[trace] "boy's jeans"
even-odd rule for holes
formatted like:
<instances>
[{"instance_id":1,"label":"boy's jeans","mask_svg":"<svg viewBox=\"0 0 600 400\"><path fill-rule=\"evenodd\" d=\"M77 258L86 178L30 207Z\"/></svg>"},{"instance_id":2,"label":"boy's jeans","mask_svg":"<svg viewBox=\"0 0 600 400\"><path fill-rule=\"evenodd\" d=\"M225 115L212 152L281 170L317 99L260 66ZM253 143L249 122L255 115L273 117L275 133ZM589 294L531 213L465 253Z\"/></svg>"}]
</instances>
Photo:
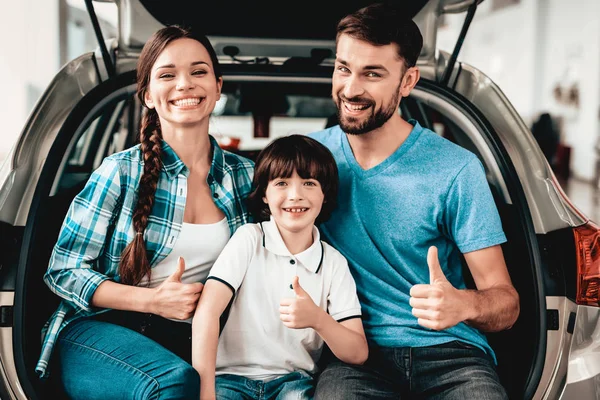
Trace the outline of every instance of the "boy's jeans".
<instances>
[{"instance_id":1,"label":"boy's jeans","mask_svg":"<svg viewBox=\"0 0 600 400\"><path fill-rule=\"evenodd\" d=\"M269 381L252 380L241 376L228 374L216 376L216 395L217 399L232 400L251 399L264 400L307 400L311 399L314 391L314 382L312 377L307 373L303 371L297 371L273 380Z\"/></svg>"}]
</instances>

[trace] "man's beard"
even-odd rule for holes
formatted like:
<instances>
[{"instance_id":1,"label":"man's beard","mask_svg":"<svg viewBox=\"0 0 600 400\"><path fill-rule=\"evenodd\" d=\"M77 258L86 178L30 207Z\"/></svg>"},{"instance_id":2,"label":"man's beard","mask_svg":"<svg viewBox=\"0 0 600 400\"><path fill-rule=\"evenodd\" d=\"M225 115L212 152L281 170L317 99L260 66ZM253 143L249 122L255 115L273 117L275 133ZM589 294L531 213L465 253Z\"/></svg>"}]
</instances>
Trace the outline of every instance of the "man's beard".
<instances>
[{"instance_id":1,"label":"man's beard","mask_svg":"<svg viewBox=\"0 0 600 400\"><path fill-rule=\"evenodd\" d=\"M345 133L355 135L361 135L377 129L384 125L398 110L400 92L399 94L400 85L399 85L391 101L387 107L383 106L361 122L356 118L352 117L347 117L344 121L341 109L343 107L342 99L338 94L337 109L337 114L340 127ZM356 97L349 99L344 99L349 102L353 102L365 104L369 104L370 108L375 105L372 101L358 97Z\"/></svg>"}]
</instances>

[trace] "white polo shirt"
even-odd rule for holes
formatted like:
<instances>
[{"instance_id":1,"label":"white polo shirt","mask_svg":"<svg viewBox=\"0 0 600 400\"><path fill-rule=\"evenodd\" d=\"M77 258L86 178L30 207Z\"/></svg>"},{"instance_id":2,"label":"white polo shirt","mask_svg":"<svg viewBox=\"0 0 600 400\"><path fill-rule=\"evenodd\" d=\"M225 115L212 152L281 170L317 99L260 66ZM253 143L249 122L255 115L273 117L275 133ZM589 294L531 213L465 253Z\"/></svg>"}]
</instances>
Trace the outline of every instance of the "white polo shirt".
<instances>
[{"instance_id":1,"label":"white polo shirt","mask_svg":"<svg viewBox=\"0 0 600 400\"><path fill-rule=\"evenodd\" d=\"M291 285L293 276L299 276L299 284L311 297L316 305L327 311L338 322L352 318L361 317L361 310L354 281L350 273L346 259L336 250L326 243L321 242L318 228L313 228L314 243L306 250L294 256L289 252L282 239L275 222L271 220L260 224L246 224L236 231L211 269L208 279L216 279L229 286L235 294L229 316L220 337L217 355L216 375L233 374L259 380L270 380L297 370L314 373L324 342L312 328L294 329L286 327L280 319L279 308L281 299L296 297Z\"/></svg>"}]
</instances>

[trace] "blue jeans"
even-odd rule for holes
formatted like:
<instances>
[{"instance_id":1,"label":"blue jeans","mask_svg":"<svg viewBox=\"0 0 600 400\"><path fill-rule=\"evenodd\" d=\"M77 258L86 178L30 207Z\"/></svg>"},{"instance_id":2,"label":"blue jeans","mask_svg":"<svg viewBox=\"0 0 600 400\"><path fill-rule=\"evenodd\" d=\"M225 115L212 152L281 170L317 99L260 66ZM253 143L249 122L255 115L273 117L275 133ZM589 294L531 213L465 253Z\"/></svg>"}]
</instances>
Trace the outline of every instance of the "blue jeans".
<instances>
[{"instance_id":1,"label":"blue jeans","mask_svg":"<svg viewBox=\"0 0 600 400\"><path fill-rule=\"evenodd\" d=\"M190 364L153 340L135 331L116 324L85 318L73 322L63 329L56 344L55 355L58 359L58 364L52 373L58 373L64 390L71 399L199 399L200 383L199 375Z\"/></svg>"},{"instance_id":2,"label":"blue jeans","mask_svg":"<svg viewBox=\"0 0 600 400\"><path fill-rule=\"evenodd\" d=\"M248 399L267 400L271 399L276 400L307 400L311 399L314 391L314 382L312 377L307 373L303 371L297 371L270 381L253 380L241 376L228 374L220 375L216 376L216 398L219 400L224 399L229 400Z\"/></svg>"},{"instance_id":3,"label":"blue jeans","mask_svg":"<svg viewBox=\"0 0 600 400\"><path fill-rule=\"evenodd\" d=\"M352 366L337 360L330 362L321 373L317 383L315 399L335 400L366 399L391 399L408 398L413 399L456 400L476 399L481 400L507 400L508 396L497 375L493 361L488 355L478 348L458 341L427 347L403 348L385 348L371 347L368 361L362 366Z\"/></svg>"}]
</instances>

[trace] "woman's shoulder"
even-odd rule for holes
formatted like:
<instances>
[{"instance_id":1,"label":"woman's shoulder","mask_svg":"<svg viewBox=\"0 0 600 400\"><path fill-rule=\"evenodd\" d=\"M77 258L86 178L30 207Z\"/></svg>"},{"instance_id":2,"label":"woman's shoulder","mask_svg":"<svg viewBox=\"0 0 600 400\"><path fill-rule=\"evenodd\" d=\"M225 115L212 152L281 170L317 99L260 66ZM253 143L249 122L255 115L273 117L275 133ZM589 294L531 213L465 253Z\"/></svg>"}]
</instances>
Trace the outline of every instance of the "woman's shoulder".
<instances>
[{"instance_id":1,"label":"woman's shoulder","mask_svg":"<svg viewBox=\"0 0 600 400\"><path fill-rule=\"evenodd\" d=\"M254 161L248 158L232 152L227 150L222 150L224 155L224 159L226 166L236 169L253 170L254 168Z\"/></svg>"},{"instance_id":2,"label":"woman's shoulder","mask_svg":"<svg viewBox=\"0 0 600 400\"><path fill-rule=\"evenodd\" d=\"M139 145L136 145L124 150L112 154L104 158L102 164L98 167L97 172L104 174L111 172L116 172L122 175L136 175L141 171L141 167L143 164Z\"/></svg>"},{"instance_id":3,"label":"woman's shoulder","mask_svg":"<svg viewBox=\"0 0 600 400\"><path fill-rule=\"evenodd\" d=\"M106 157L105 160L114 162L118 164L127 163L140 163L142 160L140 148L139 144L123 150L112 154Z\"/></svg>"}]
</instances>

